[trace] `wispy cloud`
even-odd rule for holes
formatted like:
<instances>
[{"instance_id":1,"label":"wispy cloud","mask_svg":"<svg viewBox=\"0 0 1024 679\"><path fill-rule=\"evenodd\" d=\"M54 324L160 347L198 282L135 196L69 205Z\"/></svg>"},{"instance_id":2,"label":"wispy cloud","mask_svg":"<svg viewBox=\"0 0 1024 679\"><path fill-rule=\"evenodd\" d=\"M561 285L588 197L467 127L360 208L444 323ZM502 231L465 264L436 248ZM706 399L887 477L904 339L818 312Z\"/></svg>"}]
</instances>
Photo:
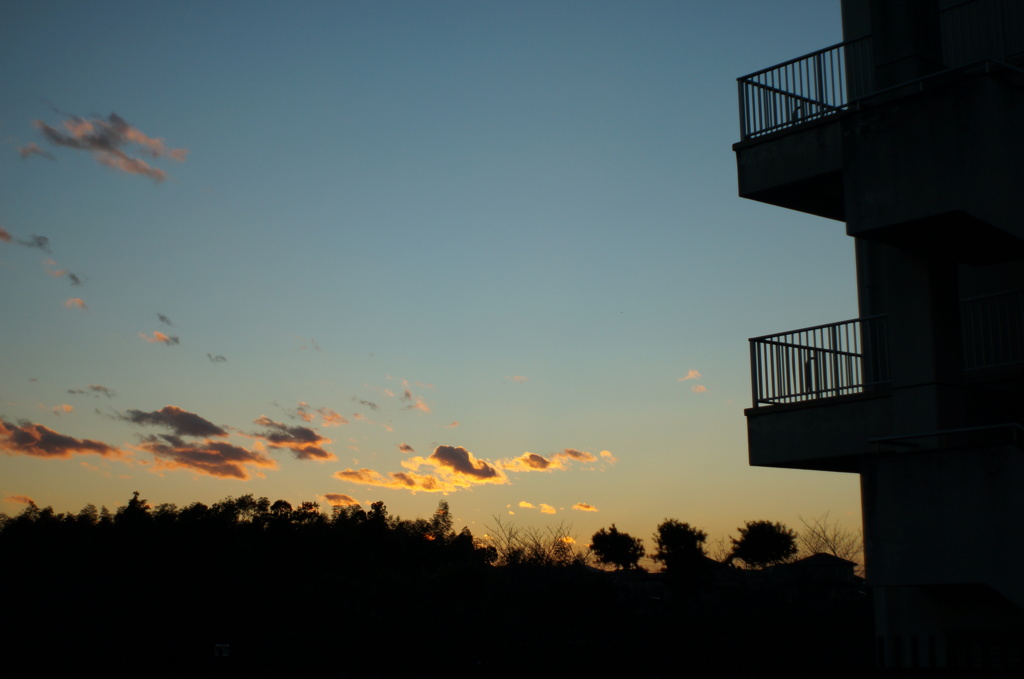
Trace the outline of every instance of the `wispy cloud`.
<instances>
[{"instance_id":1,"label":"wispy cloud","mask_svg":"<svg viewBox=\"0 0 1024 679\"><path fill-rule=\"evenodd\" d=\"M24 160L33 155L38 155L52 160L56 160L55 156L39 147L35 142L31 142L26 145L18 149L19 156Z\"/></svg>"},{"instance_id":2,"label":"wispy cloud","mask_svg":"<svg viewBox=\"0 0 1024 679\"><path fill-rule=\"evenodd\" d=\"M349 423L342 415L331 409L324 407L315 408L304 402L299 402L295 415L299 418L306 422L311 422L315 421L316 417L320 415L323 426L339 426Z\"/></svg>"},{"instance_id":3,"label":"wispy cloud","mask_svg":"<svg viewBox=\"0 0 1024 679\"><path fill-rule=\"evenodd\" d=\"M51 408L51 411L55 414L59 415L73 412L74 408L68 404L61 404Z\"/></svg>"},{"instance_id":4,"label":"wispy cloud","mask_svg":"<svg viewBox=\"0 0 1024 679\"><path fill-rule=\"evenodd\" d=\"M352 396L352 400L357 402L366 407L376 412L379 408L379 405L373 402L366 400L353 397Z\"/></svg>"},{"instance_id":5,"label":"wispy cloud","mask_svg":"<svg viewBox=\"0 0 1024 679\"><path fill-rule=\"evenodd\" d=\"M227 362L227 358L222 355L214 355L207 353L207 357L210 361L214 363L218 363Z\"/></svg>"},{"instance_id":6,"label":"wispy cloud","mask_svg":"<svg viewBox=\"0 0 1024 679\"><path fill-rule=\"evenodd\" d=\"M252 468L258 473L260 469L273 469L277 467L277 463L266 455L223 441L206 440L201 442L186 442L178 437L168 436L155 437L151 436L139 445L139 449L151 453L157 461L153 471L172 470L188 470L197 473L216 477L246 480L250 478Z\"/></svg>"},{"instance_id":7,"label":"wispy cloud","mask_svg":"<svg viewBox=\"0 0 1024 679\"><path fill-rule=\"evenodd\" d=\"M701 378L702 376L700 372L694 369L690 369L687 375L678 379L677 381L684 381Z\"/></svg>"},{"instance_id":8,"label":"wispy cloud","mask_svg":"<svg viewBox=\"0 0 1024 679\"><path fill-rule=\"evenodd\" d=\"M49 238L45 236L31 235L28 240L20 239L15 242L26 247L38 249L49 254L51 251L49 245Z\"/></svg>"},{"instance_id":9,"label":"wispy cloud","mask_svg":"<svg viewBox=\"0 0 1024 679\"><path fill-rule=\"evenodd\" d=\"M262 415L253 422L266 428L266 431L251 435L265 441L273 449L289 449L297 459L304 460L328 461L336 459L333 454L323 449L323 445L331 444L331 440L321 436L311 428L300 426L290 426L274 421L267 417Z\"/></svg>"},{"instance_id":10,"label":"wispy cloud","mask_svg":"<svg viewBox=\"0 0 1024 679\"><path fill-rule=\"evenodd\" d=\"M229 434L225 429L196 414L172 405L168 405L160 410L148 412L132 409L127 410L125 414L119 416L119 418L136 424L147 426L161 426L170 429L175 435L197 437L225 437Z\"/></svg>"},{"instance_id":11,"label":"wispy cloud","mask_svg":"<svg viewBox=\"0 0 1024 679\"><path fill-rule=\"evenodd\" d=\"M105 396L109 399L116 395L116 390L100 385L88 385L88 388L82 388L68 389L66 393L78 395L83 394L97 396Z\"/></svg>"},{"instance_id":12,"label":"wispy cloud","mask_svg":"<svg viewBox=\"0 0 1024 679\"><path fill-rule=\"evenodd\" d=\"M160 322L168 326L174 327L173 322L165 315L161 313L157 313L157 317Z\"/></svg>"},{"instance_id":13,"label":"wispy cloud","mask_svg":"<svg viewBox=\"0 0 1024 679\"><path fill-rule=\"evenodd\" d=\"M607 461L608 463L613 464L617 462L618 460L610 451L606 450L602 450L599 454L601 458Z\"/></svg>"},{"instance_id":14,"label":"wispy cloud","mask_svg":"<svg viewBox=\"0 0 1024 679\"><path fill-rule=\"evenodd\" d=\"M66 458L73 454L92 454L117 457L122 456L122 451L105 443L88 439L79 439L61 434L42 425L21 420L18 424L0 420L0 450L12 455L26 455L44 457Z\"/></svg>"},{"instance_id":15,"label":"wispy cloud","mask_svg":"<svg viewBox=\"0 0 1024 679\"><path fill-rule=\"evenodd\" d=\"M406 443L399 443L398 446L399 450L403 453L413 453L415 452L414 448L410 445Z\"/></svg>"},{"instance_id":16,"label":"wispy cloud","mask_svg":"<svg viewBox=\"0 0 1024 679\"><path fill-rule=\"evenodd\" d=\"M458 427L461 423L457 421L454 421L444 427L452 429Z\"/></svg>"},{"instance_id":17,"label":"wispy cloud","mask_svg":"<svg viewBox=\"0 0 1024 679\"><path fill-rule=\"evenodd\" d=\"M4 228L0 225L0 241L5 242L11 242L13 239L12 235Z\"/></svg>"},{"instance_id":18,"label":"wispy cloud","mask_svg":"<svg viewBox=\"0 0 1024 679\"><path fill-rule=\"evenodd\" d=\"M144 333L140 332L139 336L146 341L150 343L161 343L167 345L167 346L180 344L180 340L178 336L172 335L167 335L159 331L154 331L151 338Z\"/></svg>"},{"instance_id":19,"label":"wispy cloud","mask_svg":"<svg viewBox=\"0 0 1024 679\"><path fill-rule=\"evenodd\" d=\"M35 504L34 500L30 496L24 495L9 495L4 498L8 501L19 503L28 505Z\"/></svg>"},{"instance_id":20,"label":"wispy cloud","mask_svg":"<svg viewBox=\"0 0 1024 679\"><path fill-rule=\"evenodd\" d=\"M147 176L159 183L167 178L166 172L127 152L125 148L153 159L166 157L182 163L189 152L185 149L169 149L162 138L150 137L128 123L114 112L105 118L88 119L77 117L71 117L62 122L63 131L38 120L34 121L34 125L50 143L57 146L90 152L99 163L123 172Z\"/></svg>"},{"instance_id":21,"label":"wispy cloud","mask_svg":"<svg viewBox=\"0 0 1024 679\"><path fill-rule=\"evenodd\" d=\"M573 505L572 508L574 510L588 512L595 512L600 511L595 507L587 503L580 502Z\"/></svg>"},{"instance_id":22,"label":"wispy cloud","mask_svg":"<svg viewBox=\"0 0 1024 679\"><path fill-rule=\"evenodd\" d=\"M57 262L52 259L46 259L43 262L46 273L51 276L56 277L67 277L73 286L82 286L82 279L76 274L65 269L58 268Z\"/></svg>"},{"instance_id":23,"label":"wispy cloud","mask_svg":"<svg viewBox=\"0 0 1024 679\"><path fill-rule=\"evenodd\" d=\"M64 302L64 306L70 309L78 308L79 309L86 309L88 308L84 301L80 298L69 298Z\"/></svg>"},{"instance_id":24,"label":"wispy cloud","mask_svg":"<svg viewBox=\"0 0 1024 679\"><path fill-rule=\"evenodd\" d=\"M505 379L512 382L519 383L523 383L529 380L524 376L520 376L506 376Z\"/></svg>"},{"instance_id":25,"label":"wispy cloud","mask_svg":"<svg viewBox=\"0 0 1024 679\"><path fill-rule=\"evenodd\" d=\"M703 385L694 385L691 389L692 392L697 393L703 393L708 391L707 387Z\"/></svg>"}]
</instances>

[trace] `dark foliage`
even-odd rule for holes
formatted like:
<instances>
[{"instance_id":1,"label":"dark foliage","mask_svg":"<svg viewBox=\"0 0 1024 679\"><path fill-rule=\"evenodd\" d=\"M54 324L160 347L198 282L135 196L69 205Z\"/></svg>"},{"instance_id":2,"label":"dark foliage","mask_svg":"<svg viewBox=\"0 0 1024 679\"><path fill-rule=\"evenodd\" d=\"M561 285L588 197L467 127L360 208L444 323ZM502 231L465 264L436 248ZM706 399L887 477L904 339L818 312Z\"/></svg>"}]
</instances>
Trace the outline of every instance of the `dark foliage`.
<instances>
[{"instance_id":1,"label":"dark foliage","mask_svg":"<svg viewBox=\"0 0 1024 679\"><path fill-rule=\"evenodd\" d=\"M737 529L740 534L740 539L733 538L733 556L753 568L762 568L791 560L797 554L796 533L780 523L761 520L746 522L745 526Z\"/></svg>"},{"instance_id":2,"label":"dark foliage","mask_svg":"<svg viewBox=\"0 0 1024 679\"><path fill-rule=\"evenodd\" d=\"M654 560L662 562L669 573L676 574L694 574L701 566L706 558L704 547L707 537L706 532L674 519L665 519L658 527L654 536L656 551L652 556Z\"/></svg>"},{"instance_id":3,"label":"dark foliage","mask_svg":"<svg viewBox=\"0 0 1024 679\"><path fill-rule=\"evenodd\" d=\"M609 529L602 528L592 536L590 547L599 563L613 565L619 569L637 569L639 560L645 555L642 539L632 537L627 533L619 532L613 523Z\"/></svg>"}]
</instances>

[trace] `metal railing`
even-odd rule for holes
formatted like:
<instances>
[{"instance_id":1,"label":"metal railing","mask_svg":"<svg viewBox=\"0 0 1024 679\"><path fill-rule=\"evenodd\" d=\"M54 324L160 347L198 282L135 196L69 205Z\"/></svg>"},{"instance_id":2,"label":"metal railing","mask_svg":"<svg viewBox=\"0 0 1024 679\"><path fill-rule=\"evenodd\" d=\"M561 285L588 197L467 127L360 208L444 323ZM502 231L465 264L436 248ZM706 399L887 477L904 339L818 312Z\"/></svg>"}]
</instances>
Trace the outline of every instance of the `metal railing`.
<instances>
[{"instance_id":1,"label":"metal railing","mask_svg":"<svg viewBox=\"0 0 1024 679\"><path fill-rule=\"evenodd\" d=\"M872 75L869 37L853 41L840 43L745 76L738 78L741 138L745 140L835 114L845 109L852 99L870 92Z\"/></svg>"},{"instance_id":2,"label":"metal railing","mask_svg":"<svg viewBox=\"0 0 1024 679\"><path fill-rule=\"evenodd\" d=\"M761 405L792 403L859 393L888 382L890 378L885 316L876 316L823 325L750 339L753 403L756 408Z\"/></svg>"},{"instance_id":3,"label":"metal railing","mask_svg":"<svg viewBox=\"0 0 1024 679\"><path fill-rule=\"evenodd\" d=\"M966 370L994 367L1024 362L1024 294L1020 290L982 296L961 301L961 319L963 366Z\"/></svg>"}]
</instances>

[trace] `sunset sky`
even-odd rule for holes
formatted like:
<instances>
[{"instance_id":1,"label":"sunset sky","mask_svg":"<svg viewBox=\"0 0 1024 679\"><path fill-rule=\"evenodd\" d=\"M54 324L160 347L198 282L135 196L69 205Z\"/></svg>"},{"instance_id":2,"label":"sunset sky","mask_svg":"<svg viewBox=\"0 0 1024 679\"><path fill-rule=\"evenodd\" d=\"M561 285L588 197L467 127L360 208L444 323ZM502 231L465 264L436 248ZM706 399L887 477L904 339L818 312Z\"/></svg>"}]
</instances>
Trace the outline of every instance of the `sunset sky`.
<instances>
[{"instance_id":1,"label":"sunset sky","mask_svg":"<svg viewBox=\"0 0 1024 679\"><path fill-rule=\"evenodd\" d=\"M152 503L210 502L244 493L322 504L384 500L393 515L426 517L442 498L477 536L498 516L526 527L571 523L579 541L611 523L646 540L666 516L697 524L718 540L752 518L787 522L824 513L860 527L857 476L748 468L743 410L750 405L748 337L856 317L853 247L841 224L738 199L732 145L738 138L736 77L840 41L839 2L597 2L14 2L0 7L0 137L0 513L17 514L28 498L61 511L124 504L136 489Z\"/></svg>"}]
</instances>

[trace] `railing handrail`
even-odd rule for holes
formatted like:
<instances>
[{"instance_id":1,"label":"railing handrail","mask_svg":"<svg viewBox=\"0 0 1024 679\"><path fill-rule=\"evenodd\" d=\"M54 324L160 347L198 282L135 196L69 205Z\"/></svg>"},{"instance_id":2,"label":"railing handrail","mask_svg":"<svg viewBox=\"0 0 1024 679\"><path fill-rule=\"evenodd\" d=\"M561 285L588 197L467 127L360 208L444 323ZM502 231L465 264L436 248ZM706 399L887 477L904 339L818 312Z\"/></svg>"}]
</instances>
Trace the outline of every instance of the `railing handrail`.
<instances>
[{"instance_id":1,"label":"railing handrail","mask_svg":"<svg viewBox=\"0 0 1024 679\"><path fill-rule=\"evenodd\" d=\"M737 78L737 81L742 82L765 74L777 69L792 65L798 62L812 58L838 48L844 48L848 45L858 42L865 38L860 38L853 40L840 42L814 51L787 61L775 64L766 68L760 70Z\"/></svg>"},{"instance_id":2,"label":"railing handrail","mask_svg":"<svg viewBox=\"0 0 1024 679\"><path fill-rule=\"evenodd\" d=\"M878 319L886 318L887 314L878 314L870 316L860 317L834 322L768 334L761 336L749 338L750 342L757 341L769 340L772 338L780 336L815 331L837 326L853 323L860 321L872 321Z\"/></svg>"}]
</instances>

